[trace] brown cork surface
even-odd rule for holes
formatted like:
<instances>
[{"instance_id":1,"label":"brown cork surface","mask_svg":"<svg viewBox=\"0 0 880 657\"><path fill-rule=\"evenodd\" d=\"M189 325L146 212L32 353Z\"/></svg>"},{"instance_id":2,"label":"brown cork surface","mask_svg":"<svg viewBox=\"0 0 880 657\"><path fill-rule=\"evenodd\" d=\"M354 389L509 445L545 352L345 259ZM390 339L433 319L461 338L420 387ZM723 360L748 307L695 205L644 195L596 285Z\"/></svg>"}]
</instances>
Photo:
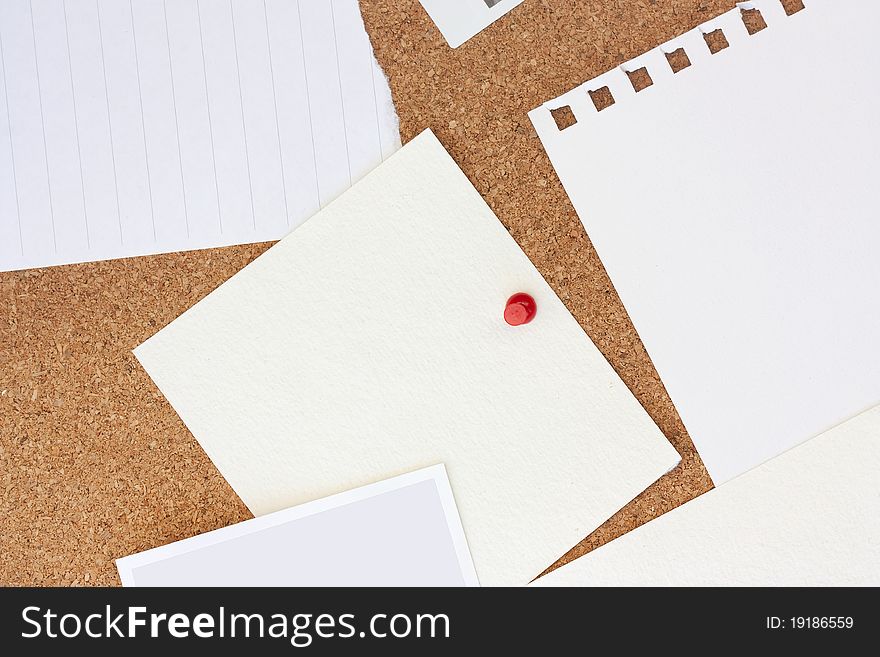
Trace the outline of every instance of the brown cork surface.
<instances>
[{"instance_id":1,"label":"brown cork surface","mask_svg":"<svg viewBox=\"0 0 880 657\"><path fill-rule=\"evenodd\" d=\"M131 354L131 350L262 252L267 244L0 274L0 585L117 585L118 581L113 559L246 519L249 514ZM681 422L526 116L529 109L735 6L732 0L529 0L457 50L450 49L416 0L362 0L363 14L380 62L389 76L405 142L430 127L679 452L683 463L573 549L568 558L576 557L710 489L711 482Z\"/></svg>"}]
</instances>

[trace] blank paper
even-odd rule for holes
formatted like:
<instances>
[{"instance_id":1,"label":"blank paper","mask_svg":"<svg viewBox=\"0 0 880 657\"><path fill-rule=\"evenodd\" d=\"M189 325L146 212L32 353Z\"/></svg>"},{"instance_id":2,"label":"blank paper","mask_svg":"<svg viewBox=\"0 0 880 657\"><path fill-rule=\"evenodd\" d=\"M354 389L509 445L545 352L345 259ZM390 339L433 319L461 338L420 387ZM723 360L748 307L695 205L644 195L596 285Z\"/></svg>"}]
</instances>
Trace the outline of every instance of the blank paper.
<instances>
[{"instance_id":1,"label":"blank paper","mask_svg":"<svg viewBox=\"0 0 880 657\"><path fill-rule=\"evenodd\" d=\"M524 585L679 461L675 451L433 135L425 131L343 195L135 351L136 356L245 504L256 516L438 462L445 463L481 584ZM528 325L511 327L502 319L507 299L521 291L537 300L538 314Z\"/></svg>"},{"instance_id":2,"label":"blank paper","mask_svg":"<svg viewBox=\"0 0 880 657\"><path fill-rule=\"evenodd\" d=\"M117 560L120 577L124 586L474 586L478 583L444 467L440 464L217 530Z\"/></svg>"},{"instance_id":3,"label":"blank paper","mask_svg":"<svg viewBox=\"0 0 880 657\"><path fill-rule=\"evenodd\" d=\"M871 83L880 61L872 30L880 19L880 3L855 1L808 0L802 11L787 17L778 0L746 3L760 10L769 27L750 36L737 9L531 112L532 121L679 413L717 485L877 404L880 400L880 306L876 289L880 276L880 90ZM674 75L663 53L685 48L691 66ZM655 83L637 94L625 73L645 67ZM588 93L608 86L616 103L598 113ZM703 34L722 29L730 46L711 55ZM560 131L550 111L568 105L578 122Z\"/></svg>"},{"instance_id":4,"label":"blank paper","mask_svg":"<svg viewBox=\"0 0 880 657\"><path fill-rule=\"evenodd\" d=\"M373 55L356 0L3 0L0 4L0 271L280 239L400 147L397 122L387 82Z\"/></svg>"}]
</instances>

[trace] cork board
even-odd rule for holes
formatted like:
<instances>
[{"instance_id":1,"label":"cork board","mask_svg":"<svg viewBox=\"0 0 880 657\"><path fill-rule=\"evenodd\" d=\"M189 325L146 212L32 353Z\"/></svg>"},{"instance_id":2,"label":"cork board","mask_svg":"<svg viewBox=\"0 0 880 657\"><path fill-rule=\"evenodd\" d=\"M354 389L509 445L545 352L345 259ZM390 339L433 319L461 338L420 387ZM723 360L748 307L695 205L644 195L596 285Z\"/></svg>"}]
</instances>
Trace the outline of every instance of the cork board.
<instances>
[{"instance_id":1,"label":"cork board","mask_svg":"<svg viewBox=\"0 0 880 657\"><path fill-rule=\"evenodd\" d=\"M134 348L269 247L265 244L0 274L0 585L116 585L113 559L247 519L249 514L130 353ZM378 59L389 77L405 143L426 127L434 131L484 198L680 453L682 463L573 549L562 561L574 558L712 488L711 482L526 116L529 109L735 6L734 0L583 0L529 0L457 50L450 49L416 0L361 0L363 13Z\"/></svg>"}]
</instances>

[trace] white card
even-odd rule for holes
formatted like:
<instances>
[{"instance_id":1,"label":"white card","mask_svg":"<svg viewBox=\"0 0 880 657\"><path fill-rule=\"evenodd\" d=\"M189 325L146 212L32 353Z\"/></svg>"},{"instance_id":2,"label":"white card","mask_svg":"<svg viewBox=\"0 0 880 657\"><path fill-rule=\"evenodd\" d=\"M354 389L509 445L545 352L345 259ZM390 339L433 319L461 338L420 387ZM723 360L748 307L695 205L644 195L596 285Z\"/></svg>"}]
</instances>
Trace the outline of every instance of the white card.
<instances>
[{"instance_id":1,"label":"white card","mask_svg":"<svg viewBox=\"0 0 880 657\"><path fill-rule=\"evenodd\" d=\"M523 0L419 0L450 46L456 48L523 2Z\"/></svg>"},{"instance_id":2,"label":"white card","mask_svg":"<svg viewBox=\"0 0 880 657\"><path fill-rule=\"evenodd\" d=\"M0 5L0 271L280 239L400 147L397 122L387 81L375 59L355 0L1 0Z\"/></svg>"},{"instance_id":3,"label":"white card","mask_svg":"<svg viewBox=\"0 0 880 657\"><path fill-rule=\"evenodd\" d=\"M880 405L586 555L536 581L541 586L880 586L880 489L876 483L880 467Z\"/></svg>"},{"instance_id":4,"label":"white card","mask_svg":"<svg viewBox=\"0 0 880 657\"><path fill-rule=\"evenodd\" d=\"M880 2L808 0L806 9L787 17L778 0L749 3L760 9L769 27L749 37L738 9L623 66L630 72L646 66L655 84L636 94L623 69L612 71L529 113L539 135L714 482L721 483L880 402L880 308L874 291L880 278L880 129L880 89L862 81L874 78L879 60L872 29L880 18ZM674 75L663 54L683 46L693 65ZM721 28L731 45L712 56L701 33ZM598 113L587 92L609 86L617 103ZM570 105L579 122L559 131L550 109Z\"/></svg>"},{"instance_id":5,"label":"white card","mask_svg":"<svg viewBox=\"0 0 880 657\"><path fill-rule=\"evenodd\" d=\"M481 584L520 585L529 581L679 461L678 455L430 131L420 135L323 211L134 351L137 357L245 504L259 515L430 464L445 462ZM522 291L536 299L539 313L531 323L513 328L502 319L507 298Z\"/></svg>"},{"instance_id":6,"label":"white card","mask_svg":"<svg viewBox=\"0 0 880 657\"><path fill-rule=\"evenodd\" d=\"M431 467L233 525L121 559L116 561L123 586L477 586L478 582L443 464Z\"/></svg>"}]
</instances>

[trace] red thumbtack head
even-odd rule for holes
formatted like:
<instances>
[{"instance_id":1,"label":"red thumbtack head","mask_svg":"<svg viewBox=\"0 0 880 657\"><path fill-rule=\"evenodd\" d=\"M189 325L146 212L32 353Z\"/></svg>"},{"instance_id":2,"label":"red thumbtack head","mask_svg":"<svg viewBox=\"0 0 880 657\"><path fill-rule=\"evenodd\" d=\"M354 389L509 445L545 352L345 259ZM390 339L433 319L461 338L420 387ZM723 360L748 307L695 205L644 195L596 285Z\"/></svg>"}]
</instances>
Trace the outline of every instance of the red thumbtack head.
<instances>
[{"instance_id":1,"label":"red thumbtack head","mask_svg":"<svg viewBox=\"0 0 880 657\"><path fill-rule=\"evenodd\" d=\"M518 326L526 324L533 320L537 311L537 305L533 297L524 293L517 293L508 299L504 312L504 318L507 323L512 326Z\"/></svg>"}]
</instances>

